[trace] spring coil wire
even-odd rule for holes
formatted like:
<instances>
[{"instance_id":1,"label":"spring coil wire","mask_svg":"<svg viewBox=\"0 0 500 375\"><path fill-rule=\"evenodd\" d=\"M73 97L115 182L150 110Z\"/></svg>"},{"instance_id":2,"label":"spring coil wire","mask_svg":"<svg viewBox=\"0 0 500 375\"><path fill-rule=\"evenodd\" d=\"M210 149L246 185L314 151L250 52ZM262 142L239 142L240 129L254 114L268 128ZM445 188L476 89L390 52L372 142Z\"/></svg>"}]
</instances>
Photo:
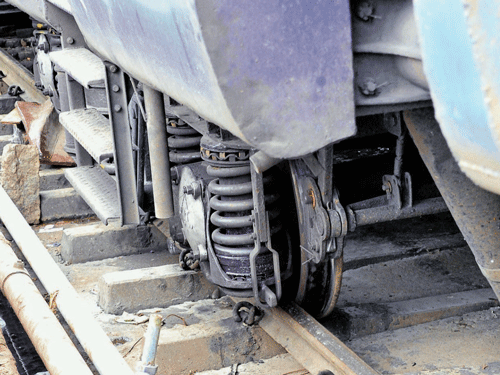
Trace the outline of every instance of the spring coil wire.
<instances>
[{"instance_id":1,"label":"spring coil wire","mask_svg":"<svg viewBox=\"0 0 500 375\"><path fill-rule=\"evenodd\" d=\"M252 187L249 163L225 167L208 165L207 172L210 176L217 177L209 183L208 190L212 195L209 204L213 212L210 217L210 222L215 228L211 233L214 251L223 270L229 277L240 280L246 280L251 279L249 256L254 247L255 238L251 213L254 206L252 195ZM280 232L281 226L278 219L280 214L277 203L280 195L272 190L273 175L269 174L264 177L264 185L267 186L265 200L270 222L272 236ZM266 253L256 258L258 279L263 280L273 276L273 266L271 253Z\"/></svg>"},{"instance_id":2,"label":"spring coil wire","mask_svg":"<svg viewBox=\"0 0 500 375\"><path fill-rule=\"evenodd\" d=\"M169 119L167 126L167 132L169 135L168 140L169 154L170 162L174 164L185 164L201 160L200 151L200 146L201 134L193 128L180 119Z\"/></svg>"}]
</instances>

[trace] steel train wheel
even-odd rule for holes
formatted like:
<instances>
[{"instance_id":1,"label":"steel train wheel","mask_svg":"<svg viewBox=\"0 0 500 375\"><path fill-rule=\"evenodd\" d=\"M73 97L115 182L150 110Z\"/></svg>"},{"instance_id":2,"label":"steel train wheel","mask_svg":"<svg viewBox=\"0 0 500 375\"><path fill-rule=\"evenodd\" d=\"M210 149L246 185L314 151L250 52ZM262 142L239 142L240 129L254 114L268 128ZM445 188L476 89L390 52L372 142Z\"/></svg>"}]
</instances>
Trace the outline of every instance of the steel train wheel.
<instances>
[{"instance_id":1,"label":"steel train wheel","mask_svg":"<svg viewBox=\"0 0 500 375\"><path fill-rule=\"evenodd\" d=\"M297 276L295 277L297 292L294 300L311 314L317 318L321 318L325 317L331 313L337 301L340 291L342 278L343 262L343 257L334 257L333 254L326 254L324 260L316 264L313 261L306 250L307 244L305 231L307 230L304 223L305 207L303 203L303 197L298 186L299 179L307 175L292 167L290 169L292 176L296 206L299 220L300 244L300 266L296 265L294 269Z\"/></svg>"}]
</instances>

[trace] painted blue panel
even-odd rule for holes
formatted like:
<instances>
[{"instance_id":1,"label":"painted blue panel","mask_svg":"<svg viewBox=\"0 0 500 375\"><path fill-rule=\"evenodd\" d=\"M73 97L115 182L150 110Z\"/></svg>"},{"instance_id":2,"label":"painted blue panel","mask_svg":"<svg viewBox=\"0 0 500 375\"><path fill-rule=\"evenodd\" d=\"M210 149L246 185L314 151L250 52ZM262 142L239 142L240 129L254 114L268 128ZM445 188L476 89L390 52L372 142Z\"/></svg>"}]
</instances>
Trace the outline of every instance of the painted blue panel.
<instances>
[{"instance_id":1,"label":"painted blue panel","mask_svg":"<svg viewBox=\"0 0 500 375\"><path fill-rule=\"evenodd\" d=\"M430 87L437 118L444 134L450 144L457 142L467 146L477 145L487 153L500 159L500 155L493 141L487 123L487 114L481 89L479 72L474 61L472 51L472 44L468 34L464 11L460 0L437 1L433 0L416 0L414 4L420 34L424 68Z\"/></svg>"}]
</instances>

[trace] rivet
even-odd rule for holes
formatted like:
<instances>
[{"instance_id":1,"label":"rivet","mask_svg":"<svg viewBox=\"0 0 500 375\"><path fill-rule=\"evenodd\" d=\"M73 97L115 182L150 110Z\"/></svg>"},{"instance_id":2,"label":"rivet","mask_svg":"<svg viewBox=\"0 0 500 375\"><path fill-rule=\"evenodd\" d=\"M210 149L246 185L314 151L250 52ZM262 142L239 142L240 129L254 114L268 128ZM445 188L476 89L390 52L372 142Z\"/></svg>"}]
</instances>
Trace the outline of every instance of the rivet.
<instances>
[{"instance_id":1,"label":"rivet","mask_svg":"<svg viewBox=\"0 0 500 375\"><path fill-rule=\"evenodd\" d=\"M74 39L72 37L68 37L66 40L68 44L72 44L74 43Z\"/></svg>"},{"instance_id":2,"label":"rivet","mask_svg":"<svg viewBox=\"0 0 500 375\"><path fill-rule=\"evenodd\" d=\"M118 92L120 91L120 87L118 85L114 85L113 84L112 89L114 92Z\"/></svg>"},{"instance_id":3,"label":"rivet","mask_svg":"<svg viewBox=\"0 0 500 375\"><path fill-rule=\"evenodd\" d=\"M118 69L116 65L110 65L109 69L112 73L116 73Z\"/></svg>"}]
</instances>

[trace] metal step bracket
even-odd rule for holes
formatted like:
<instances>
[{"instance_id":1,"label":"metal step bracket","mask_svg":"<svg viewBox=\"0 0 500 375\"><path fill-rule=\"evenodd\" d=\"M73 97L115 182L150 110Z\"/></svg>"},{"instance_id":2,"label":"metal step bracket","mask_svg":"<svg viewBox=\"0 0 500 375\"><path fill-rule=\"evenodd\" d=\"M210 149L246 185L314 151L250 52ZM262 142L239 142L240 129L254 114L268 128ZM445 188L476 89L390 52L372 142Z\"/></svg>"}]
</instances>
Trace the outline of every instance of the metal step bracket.
<instances>
[{"instance_id":1,"label":"metal step bracket","mask_svg":"<svg viewBox=\"0 0 500 375\"><path fill-rule=\"evenodd\" d=\"M272 248L269 219L269 216L265 209L263 174L258 172L258 168L251 159L250 168L251 172L252 190L254 205L254 210L252 210L252 215L254 219L255 245L249 256L252 281L252 287L256 303L261 307L275 307L280 299L282 294L280 261L278 252ZM257 272L256 259L258 255L267 251L271 251L273 257L274 279L275 293L264 283L259 284Z\"/></svg>"}]
</instances>

